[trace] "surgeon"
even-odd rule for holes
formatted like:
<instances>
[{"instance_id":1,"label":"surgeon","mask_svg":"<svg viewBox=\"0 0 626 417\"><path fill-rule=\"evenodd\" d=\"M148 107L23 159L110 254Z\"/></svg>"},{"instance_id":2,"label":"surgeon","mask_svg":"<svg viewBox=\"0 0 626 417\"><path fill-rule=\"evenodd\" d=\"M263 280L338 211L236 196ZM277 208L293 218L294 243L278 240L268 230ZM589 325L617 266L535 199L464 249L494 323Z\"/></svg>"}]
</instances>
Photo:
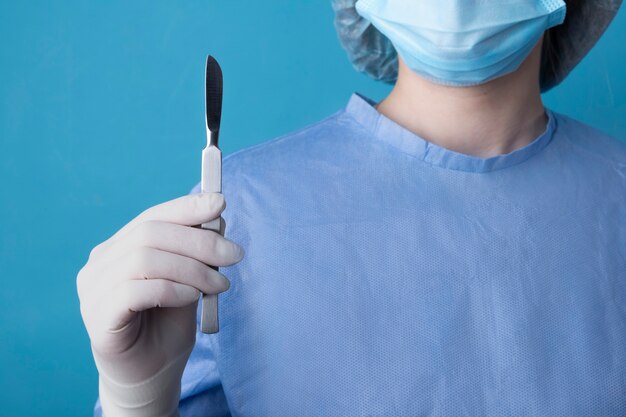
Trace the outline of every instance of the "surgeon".
<instances>
[{"instance_id":1,"label":"surgeon","mask_svg":"<svg viewBox=\"0 0 626 417\"><path fill-rule=\"evenodd\" d=\"M271 141L233 153L224 159L223 195L198 192L149 208L92 251L77 280L82 313L99 373L99 398L94 415L110 417L233 416L626 416L626 145L543 105L540 93L558 85L596 42L618 10L621 0L335 0L336 24L342 45L358 70L396 85L380 103L355 93L344 108L317 123ZM199 293L219 293L220 332L211 336L198 332L197 311ZM221 216L226 224L225 236L193 226Z\"/></svg>"}]
</instances>

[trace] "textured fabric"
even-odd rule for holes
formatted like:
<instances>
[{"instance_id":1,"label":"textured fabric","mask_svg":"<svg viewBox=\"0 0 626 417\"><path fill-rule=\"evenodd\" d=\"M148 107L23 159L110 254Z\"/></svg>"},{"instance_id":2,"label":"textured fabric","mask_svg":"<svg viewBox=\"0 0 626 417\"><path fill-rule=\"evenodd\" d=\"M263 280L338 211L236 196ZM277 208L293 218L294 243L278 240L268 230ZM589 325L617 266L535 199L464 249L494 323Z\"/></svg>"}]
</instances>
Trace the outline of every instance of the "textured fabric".
<instances>
[{"instance_id":1,"label":"textured fabric","mask_svg":"<svg viewBox=\"0 0 626 417\"><path fill-rule=\"evenodd\" d=\"M518 69L535 47L547 29L563 23L566 13L564 0L509 0L505 3L500 0L426 0L416 1L378 0L358 0L356 4L357 12L372 24L390 40L408 68L426 79L439 84L458 87L478 85L513 72Z\"/></svg>"},{"instance_id":2,"label":"textured fabric","mask_svg":"<svg viewBox=\"0 0 626 417\"><path fill-rule=\"evenodd\" d=\"M548 91L565 79L597 42L613 19L622 4L622 0L577 0L575 1L566 1L568 12L564 23L549 30L545 39L542 57L540 82L542 91ZM335 26L339 39L355 69L368 75L374 79L390 83L395 83L398 71L397 53L391 42L368 21L358 14L355 7L356 0L330 0L335 13Z\"/></svg>"},{"instance_id":3,"label":"textured fabric","mask_svg":"<svg viewBox=\"0 0 626 417\"><path fill-rule=\"evenodd\" d=\"M219 297L220 332L214 335L197 334L197 344L183 376L181 416L241 416L626 416L626 145L568 117L549 111L546 131L527 146L509 154L486 159L467 156L430 144L378 113L365 98L353 94L346 108L308 128L227 156L223 162L223 190L226 200L226 236L246 248L246 257L235 266L220 269L231 279L231 288Z\"/></svg>"}]
</instances>

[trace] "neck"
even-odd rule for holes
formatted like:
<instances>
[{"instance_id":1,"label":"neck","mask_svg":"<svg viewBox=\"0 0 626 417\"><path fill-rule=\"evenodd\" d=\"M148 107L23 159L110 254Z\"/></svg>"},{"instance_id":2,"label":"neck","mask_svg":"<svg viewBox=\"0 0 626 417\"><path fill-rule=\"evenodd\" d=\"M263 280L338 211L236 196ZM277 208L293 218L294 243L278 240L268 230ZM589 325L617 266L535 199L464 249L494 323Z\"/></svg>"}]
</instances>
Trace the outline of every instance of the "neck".
<instances>
[{"instance_id":1,"label":"neck","mask_svg":"<svg viewBox=\"0 0 626 417\"><path fill-rule=\"evenodd\" d=\"M398 81L389 95L377 107L379 112L427 141L456 152L483 158L509 153L530 143L545 130L547 119L541 97L538 77L540 62L541 50L540 43L517 71L481 85L469 87L450 87L432 83L415 74L399 59Z\"/></svg>"}]
</instances>

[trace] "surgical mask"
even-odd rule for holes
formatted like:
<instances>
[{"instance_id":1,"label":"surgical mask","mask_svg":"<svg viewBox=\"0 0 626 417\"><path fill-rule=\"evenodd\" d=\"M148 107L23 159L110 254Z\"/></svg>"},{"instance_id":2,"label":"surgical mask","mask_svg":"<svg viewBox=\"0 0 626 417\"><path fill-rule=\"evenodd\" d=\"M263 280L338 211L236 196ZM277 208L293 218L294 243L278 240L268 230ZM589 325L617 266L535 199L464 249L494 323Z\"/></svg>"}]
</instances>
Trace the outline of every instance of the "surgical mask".
<instances>
[{"instance_id":1,"label":"surgical mask","mask_svg":"<svg viewBox=\"0 0 626 417\"><path fill-rule=\"evenodd\" d=\"M454 86L465 86L478 85L515 71L529 55L545 30L562 23L565 19L566 7L564 0L360 0L356 4L357 12L368 20L390 40L408 67L421 76L436 83Z\"/></svg>"}]
</instances>

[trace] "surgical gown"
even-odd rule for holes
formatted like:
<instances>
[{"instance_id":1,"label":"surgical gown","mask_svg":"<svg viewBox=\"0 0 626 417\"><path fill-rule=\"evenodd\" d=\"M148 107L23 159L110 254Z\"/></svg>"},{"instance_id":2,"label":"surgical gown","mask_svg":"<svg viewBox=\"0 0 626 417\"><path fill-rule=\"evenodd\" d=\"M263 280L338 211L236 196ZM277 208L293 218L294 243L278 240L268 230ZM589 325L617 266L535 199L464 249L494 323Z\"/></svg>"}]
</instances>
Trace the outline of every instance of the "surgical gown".
<instances>
[{"instance_id":1,"label":"surgical gown","mask_svg":"<svg viewBox=\"0 0 626 417\"><path fill-rule=\"evenodd\" d=\"M247 256L238 264L221 270L231 279L231 288L219 297L220 332L211 336L197 332L196 345L183 376L180 409L182 417L207 416L626 416L626 145L580 122L549 110L546 131L529 144L509 154L483 159L457 153L427 142L376 111L371 100L354 93L345 108L322 121L298 131L223 158L223 190L226 200L226 237L244 246Z\"/></svg>"}]
</instances>

